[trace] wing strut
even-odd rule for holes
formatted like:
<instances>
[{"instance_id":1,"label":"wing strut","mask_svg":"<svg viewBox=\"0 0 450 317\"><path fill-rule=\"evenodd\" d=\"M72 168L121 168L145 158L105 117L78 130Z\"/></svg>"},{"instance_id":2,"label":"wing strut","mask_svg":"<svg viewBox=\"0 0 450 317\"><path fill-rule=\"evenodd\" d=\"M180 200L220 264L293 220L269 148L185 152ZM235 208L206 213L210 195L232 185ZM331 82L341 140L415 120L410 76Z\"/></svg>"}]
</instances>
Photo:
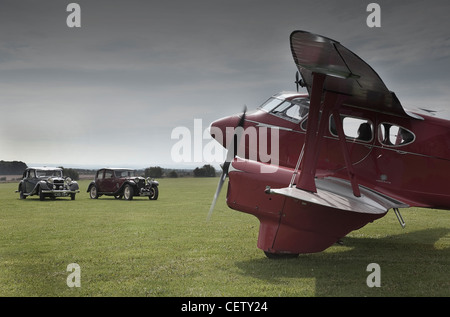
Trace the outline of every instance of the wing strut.
<instances>
[{"instance_id":1,"label":"wing strut","mask_svg":"<svg viewBox=\"0 0 450 317\"><path fill-rule=\"evenodd\" d=\"M321 139L321 136L317 140L319 130L320 110L321 98L326 75L318 73L313 73L313 83L311 88L310 101L310 108L308 116L307 129L305 140L305 151L302 162L300 177L296 187L311 192L317 192L315 181L316 163L314 160L316 156L315 151L320 151L320 145L316 141Z\"/></svg>"},{"instance_id":2,"label":"wing strut","mask_svg":"<svg viewBox=\"0 0 450 317\"><path fill-rule=\"evenodd\" d=\"M319 73L313 73L313 84L311 88L310 103L310 111L308 117L308 123L305 141L305 145L300 175L296 187L303 190L316 193L317 191L315 181L316 168L321 148L321 145L330 113L332 113L335 121L341 147L346 165L354 196L361 197L360 191L350 158L350 154L347 145L342 123L340 119L339 109L348 96L328 91L325 91L325 95L321 114L321 98L323 91L324 83L327 76Z\"/></svg>"},{"instance_id":3,"label":"wing strut","mask_svg":"<svg viewBox=\"0 0 450 317\"><path fill-rule=\"evenodd\" d=\"M346 138L343 129L342 121L340 120L340 116L339 112L336 107L333 111L333 116L336 126L338 133L340 145L343 153L349 178L353 189L353 194L357 197L361 196L355 173L354 174L353 166L351 162L350 155L346 142Z\"/></svg>"}]
</instances>

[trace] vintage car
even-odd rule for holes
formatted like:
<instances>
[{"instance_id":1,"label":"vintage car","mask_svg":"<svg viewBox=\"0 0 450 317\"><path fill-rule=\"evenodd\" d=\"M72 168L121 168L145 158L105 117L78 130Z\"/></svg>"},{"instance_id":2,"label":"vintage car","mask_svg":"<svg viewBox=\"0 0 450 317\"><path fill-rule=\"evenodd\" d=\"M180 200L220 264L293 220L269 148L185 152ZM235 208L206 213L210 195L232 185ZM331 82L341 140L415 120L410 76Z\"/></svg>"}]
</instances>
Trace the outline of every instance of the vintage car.
<instances>
[{"instance_id":1,"label":"vintage car","mask_svg":"<svg viewBox=\"0 0 450 317\"><path fill-rule=\"evenodd\" d=\"M24 199L29 196L35 195L39 195L40 200L44 200L46 196L54 199L57 197L69 197L73 200L75 200L75 195L80 192L78 183L69 177L63 177L63 169L54 167L30 167L25 170L23 174L23 178L20 182L17 191L20 195L20 199Z\"/></svg>"},{"instance_id":2,"label":"vintage car","mask_svg":"<svg viewBox=\"0 0 450 317\"><path fill-rule=\"evenodd\" d=\"M122 197L127 200L132 200L134 196L146 196L151 200L157 200L159 192L158 187L160 183L150 178L146 178L137 176L134 170L123 168L102 168L96 172L95 179L89 185L87 191L89 194L91 199L96 199L102 195L113 196L117 199L121 199Z\"/></svg>"}]
</instances>

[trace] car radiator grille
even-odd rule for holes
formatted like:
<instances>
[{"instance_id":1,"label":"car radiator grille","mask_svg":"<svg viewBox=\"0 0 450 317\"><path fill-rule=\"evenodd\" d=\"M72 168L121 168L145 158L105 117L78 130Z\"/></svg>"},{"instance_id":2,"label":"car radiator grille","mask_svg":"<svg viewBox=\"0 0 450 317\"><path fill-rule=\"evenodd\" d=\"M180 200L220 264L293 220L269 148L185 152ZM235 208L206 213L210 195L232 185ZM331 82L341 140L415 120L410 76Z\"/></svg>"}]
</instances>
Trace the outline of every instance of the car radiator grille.
<instances>
[{"instance_id":1,"label":"car radiator grille","mask_svg":"<svg viewBox=\"0 0 450 317\"><path fill-rule=\"evenodd\" d=\"M54 180L53 183L53 189L59 190L64 189L64 180Z\"/></svg>"}]
</instances>

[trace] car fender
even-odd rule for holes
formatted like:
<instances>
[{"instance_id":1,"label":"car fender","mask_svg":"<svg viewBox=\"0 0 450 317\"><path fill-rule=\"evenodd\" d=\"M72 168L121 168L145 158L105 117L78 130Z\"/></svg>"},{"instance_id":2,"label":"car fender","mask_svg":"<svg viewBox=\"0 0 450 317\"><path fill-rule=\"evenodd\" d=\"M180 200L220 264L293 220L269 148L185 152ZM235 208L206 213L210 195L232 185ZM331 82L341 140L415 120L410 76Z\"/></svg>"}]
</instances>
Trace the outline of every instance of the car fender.
<instances>
[{"instance_id":1,"label":"car fender","mask_svg":"<svg viewBox=\"0 0 450 317\"><path fill-rule=\"evenodd\" d=\"M116 194L121 193L123 193L123 191L126 185L130 185L133 189L133 190L136 194L137 188L137 184L132 180L126 180L128 181L124 181L120 188L114 193L118 193Z\"/></svg>"},{"instance_id":2,"label":"car fender","mask_svg":"<svg viewBox=\"0 0 450 317\"><path fill-rule=\"evenodd\" d=\"M29 195L34 195L39 194L39 192L40 188L45 189L43 190L49 189L47 183L44 181L38 181L35 186L31 192L30 191Z\"/></svg>"},{"instance_id":3,"label":"car fender","mask_svg":"<svg viewBox=\"0 0 450 317\"><path fill-rule=\"evenodd\" d=\"M73 183L69 185L70 190L72 191L79 190L79 186L77 182L73 182Z\"/></svg>"},{"instance_id":4,"label":"car fender","mask_svg":"<svg viewBox=\"0 0 450 317\"><path fill-rule=\"evenodd\" d=\"M95 186L95 181L93 181L88 185L87 192L90 192L91 187L94 186ZM78 184L77 185L78 187Z\"/></svg>"},{"instance_id":5,"label":"car fender","mask_svg":"<svg viewBox=\"0 0 450 317\"><path fill-rule=\"evenodd\" d=\"M40 181L36 184L35 189L39 187L44 190L48 190L50 189L47 182L45 181Z\"/></svg>"}]
</instances>

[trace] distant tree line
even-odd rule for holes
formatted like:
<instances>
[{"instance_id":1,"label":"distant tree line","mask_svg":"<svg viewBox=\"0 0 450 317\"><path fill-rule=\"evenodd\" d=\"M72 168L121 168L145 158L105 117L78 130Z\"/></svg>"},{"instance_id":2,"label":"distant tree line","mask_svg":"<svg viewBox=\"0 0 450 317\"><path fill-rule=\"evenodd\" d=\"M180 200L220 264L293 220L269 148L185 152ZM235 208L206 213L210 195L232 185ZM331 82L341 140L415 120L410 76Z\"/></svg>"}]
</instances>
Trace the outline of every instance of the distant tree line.
<instances>
[{"instance_id":1,"label":"distant tree line","mask_svg":"<svg viewBox=\"0 0 450 317\"><path fill-rule=\"evenodd\" d=\"M64 169L63 170L63 176L69 177L73 180L79 180L79 174L77 170L75 169L69 168L65 168L61 166L60 168Z\"/></svg>"},{"instance_id":2,"label":"distant tree line","mask_svg":"<svg viewBox=\"0 0 450 317\"><path fill-rule=\"evenodd\" d=\"M195 177L215 177L216 175L216 171L213 166L212 166L208 164L200 168L195 168L193 172Z\"/></svg>"},{"instance_id":3,"label":"distant tree line","mask_svg":"<svg viewBox=\"0 0 450 317\"><path fill-rule=\"evenodd\" d=\"M162 178L163 176L164 171L161 167L157 166L155 167L150 167L145 169L144 172L144 177L157 178Z\"/></svg>"},{"instance_id":4,"label":"distant tree line","mask_svg":"<svg viewBox=\"0 0 450 317\"><path fill-rule=\"evenodd\" d=\"M19 161L5 161L1 160L0 163L0 175L22 175L25 170L28 166L23 162Z\"/></svg>"},{"instance_id":5,"label":"distant tree line","mask_svg":"<svg viewBox=\"0 0 450 317\"><path fill-rule=\"evenodd\" d=\"M193 170L185 169L167 169L157 166L149 167L143 170L139 170L138 172L145 177L158 178L162 178L166 177L170 178L187 177L191 176L198 177L216 177L216 171L213 166L208 164L201 167L198 167ZM28 167L24 162L18 161L6 161L0 160L0 175L22 175L24 171ZM70 168L65 168L60 166L63 170L63 175L71 178L74 180L80 180L80 174L93 174L97 170Z\"/></svg>"},{"instance_id":6,"label":"distant tree line","mask_svg":"<svg viewBox=\"0 0 450 317\"><path fill-rule=\"evenodd\" d=\"M187 171L180 170L179 173L175 170L170 170L162 168L158 166L154 167L150 167L145 169L144 172L144 177L157 178L169 177L170 178L177 178L181 175L178 174L180 173L184 176L188 175Z\"/></svg>"},{"instance_id":7,"label":"distant tree line","mask_svg":"<svg viewBox=\"0 0 450 317\"><path fill-rule=\"evenodd\" d=\"M190 176L199 177L216 177L216 171L213 166L209 165L205 165L202 167L198 167L193 170L185 170L165 169L158 166L146 168L144 171L144 177L159 178L167 177L170 178L174 178Z\"/></svg>"}]
</instances>

